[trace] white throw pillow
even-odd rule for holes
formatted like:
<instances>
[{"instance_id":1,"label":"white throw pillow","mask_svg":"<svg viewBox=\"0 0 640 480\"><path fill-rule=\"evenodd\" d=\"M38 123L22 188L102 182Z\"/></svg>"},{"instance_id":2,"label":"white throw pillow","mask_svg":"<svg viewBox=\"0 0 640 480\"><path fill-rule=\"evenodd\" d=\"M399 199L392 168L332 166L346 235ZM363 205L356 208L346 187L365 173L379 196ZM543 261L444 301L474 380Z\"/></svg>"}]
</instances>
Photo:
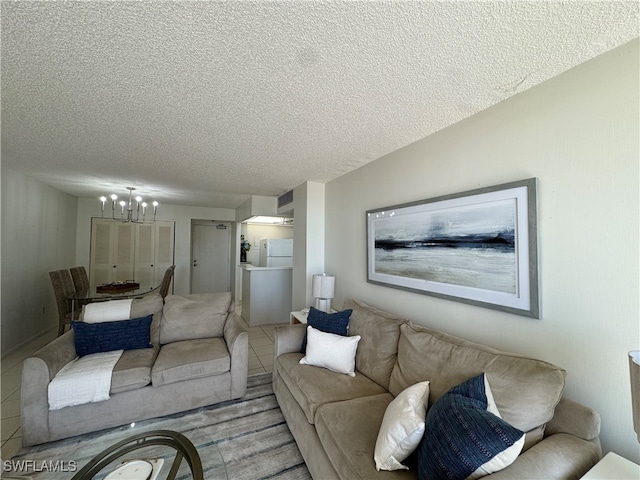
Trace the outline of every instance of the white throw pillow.
<instances>
[{"instance_id":1,"label":"white throw pillow","mask_svg":"<svg viewBox=\"0 0 640 480\"><path fill-rule=\"evenodd\" d=\"M377 470L388 470L409 469L402 462L417 448L425 431L425 422L429 393L429 381L424 381L406 388L389 404L385 412L376 443L374 453L374 458Z\"/></svg>"},{"instance_id":2,"label":"white throw pillow","mask_svg":"<svg viewBox=\"0 0 640 480\"><path fill-rule=\"evenodd\" d=\"M362 338L358 335L347 337L329 333L326 333L307 325L307 338L306 355L300 360L300 364L311 365L326 368L333 371L351 376L355 376L355 358L358 342Z\"/></svg>"}]
</instances>

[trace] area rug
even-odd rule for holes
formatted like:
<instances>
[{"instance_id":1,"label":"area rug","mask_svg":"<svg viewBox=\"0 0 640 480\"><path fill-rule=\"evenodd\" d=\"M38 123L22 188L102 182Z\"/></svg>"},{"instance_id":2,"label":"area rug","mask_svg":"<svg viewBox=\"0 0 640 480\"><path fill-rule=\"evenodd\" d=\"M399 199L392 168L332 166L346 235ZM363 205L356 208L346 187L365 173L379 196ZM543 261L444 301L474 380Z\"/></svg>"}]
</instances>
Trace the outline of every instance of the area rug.
<instances>
[{"instance_id":1,"label":"area rug","mask_svg":"<svg viewBox=\"0 0 640 480\"><path fill-rule=\"evenodd\" d=\"M3 462L4 476L39 480L60 480L71 479L75 473L100 452L111 445L135 433L156 430L171 430L180 432L192 441L197 449L203 465L204 477L208 479L258 480L263 479L286 480L306 480L311 478L295 442L289 430L273 393L270 373L250 376L246 395L241 399L225 402L179 414L139 422L134 425L105 430L33 447L24 448L11 460ZM184 464L176 478L187 480L192 477ZM102 478L110 472L106 468L96 479ZM173 459L169 458L165 462L168 466Z\"/></svg>"}]
</instances>

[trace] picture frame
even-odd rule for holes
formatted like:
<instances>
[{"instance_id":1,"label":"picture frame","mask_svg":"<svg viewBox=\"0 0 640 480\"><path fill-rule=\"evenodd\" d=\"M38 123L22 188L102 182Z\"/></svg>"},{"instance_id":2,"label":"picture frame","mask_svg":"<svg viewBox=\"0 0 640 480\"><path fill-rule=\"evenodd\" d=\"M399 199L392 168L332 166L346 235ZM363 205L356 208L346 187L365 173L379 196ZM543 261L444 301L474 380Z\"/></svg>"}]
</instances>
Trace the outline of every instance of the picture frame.
<instances>
[{"instance_id":1,"label":"picture frame","mask_svg":"<svg viewBox=\"0 0 640 480\"><path fill-rule=\"evenodd\" d=\"M533 318L540 318L540 307L538 277L537 177L524 180L366 211L367 247L367 281L371 283L484 307Z\"/></svg>"}]
</instances>

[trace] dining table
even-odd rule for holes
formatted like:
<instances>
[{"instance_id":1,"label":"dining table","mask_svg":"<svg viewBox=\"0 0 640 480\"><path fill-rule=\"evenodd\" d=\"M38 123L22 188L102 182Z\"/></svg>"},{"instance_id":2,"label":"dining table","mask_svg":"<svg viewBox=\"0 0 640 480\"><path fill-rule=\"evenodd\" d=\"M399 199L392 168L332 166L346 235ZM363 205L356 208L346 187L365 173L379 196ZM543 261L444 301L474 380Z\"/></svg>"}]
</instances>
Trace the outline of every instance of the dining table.
<instances>
[{"instance_id":1,"label":"dining table","mask_svg":"<svg viewBox=\"0 0 640 480\"><path fill-rule=\"evenodd\" d=\"M106 285L89 285L89 287L71 293L67 297L71 302L71 319L75 318L75 310L78 305L85 305L89 303L106 301L111 300L139 298L159 291L161 285L148 283L130 283L122 282Z\"/></svg>"}]
</instances>

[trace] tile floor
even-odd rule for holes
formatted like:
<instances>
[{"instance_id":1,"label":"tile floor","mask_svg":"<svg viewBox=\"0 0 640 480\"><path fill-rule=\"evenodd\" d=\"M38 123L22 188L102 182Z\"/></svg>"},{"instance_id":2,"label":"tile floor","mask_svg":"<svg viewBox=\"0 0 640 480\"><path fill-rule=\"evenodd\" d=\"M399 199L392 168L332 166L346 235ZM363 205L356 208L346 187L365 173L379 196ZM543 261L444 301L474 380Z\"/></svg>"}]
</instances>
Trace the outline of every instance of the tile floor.
<instances>
[{"instance_id":1,"label":"tile floor","mask_svg":"<svg viewBox=\"0 0 640 480\"><path fill-rule=\"evenodd\" d=\"M1 360L1 403L0 407L1 419L0 434L1 438L0 459L9 459L19 451L22 444L20 424L20 403L22 364L23 360L56 337L57 330L53 330L39 337L29 344L12 353ZM273 344L275 325L270 325L255 327L248 327L249 335L249 359L248 374L252 375L260 373L271 372L273 363Z\"/></svg>"}]
</instances>

